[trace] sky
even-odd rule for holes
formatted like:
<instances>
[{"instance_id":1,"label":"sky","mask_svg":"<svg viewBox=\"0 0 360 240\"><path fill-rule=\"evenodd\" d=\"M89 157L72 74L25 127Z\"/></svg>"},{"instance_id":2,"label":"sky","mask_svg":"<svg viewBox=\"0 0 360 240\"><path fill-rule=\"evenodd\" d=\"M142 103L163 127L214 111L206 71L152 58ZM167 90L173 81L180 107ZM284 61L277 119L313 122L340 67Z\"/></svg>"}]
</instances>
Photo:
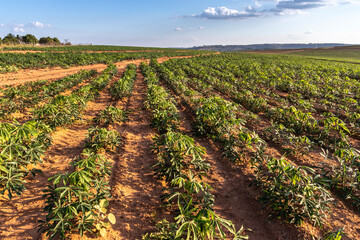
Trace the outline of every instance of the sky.
<instances>
[{"instance_id":1,"label":"sky","mask_svg":"<svg viewBox=\"0 0 360 240\"><path fill-rule=\"evenodd\" d=\"M187 47L207 45L225 45L275 43L339 43L360 44L360 0L210 0L104 0L100 1L92 0L45 0L22 0L12 1L0 0L0 34L2 38L9 33L20 35L32 34L39 38L45 36L58 37L62 43L66 40L74 44L89 44L159 47Z\"/></svg>"}]
</instances>

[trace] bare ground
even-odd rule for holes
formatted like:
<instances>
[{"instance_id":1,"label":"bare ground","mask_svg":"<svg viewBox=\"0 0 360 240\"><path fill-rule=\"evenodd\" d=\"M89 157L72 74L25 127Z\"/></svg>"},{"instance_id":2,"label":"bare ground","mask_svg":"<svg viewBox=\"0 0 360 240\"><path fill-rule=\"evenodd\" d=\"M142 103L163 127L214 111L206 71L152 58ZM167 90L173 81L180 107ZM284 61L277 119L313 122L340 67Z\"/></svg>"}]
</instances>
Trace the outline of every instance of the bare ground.
<instances>
[{"instance_id":1,"label":"bare ground","mask_svg":"<svg viewBox=\"0 0 360 240\"><path fill-rule=\"evenodd\" d=\"M16 85L27 82L31 81L42 80L54 80L65 77L69 75L73 74L81 70L93 70L102 71L108 66L105 64L93 64L90 65L70 67L66 69L60 67L56 67L40 69L21 69L16 72L12 72L0 74L0 86L12 85ZM135 60L127 60L115 63L118 68L123 68L127 65L131 63L138 64L145 61L150 61L147 59L137 59ZM172 58L189 58L194 56L180 56L176 57L162 57L157 59L160 63L164 61L168 60Z\"/></svg>"},{"instance_id":2,"label":"bare ground","mask_svg":"<svg viewBox=\"0 0 360 240\"><path fill-rule=\"evenodd\" d=\"M142 234L154 228L153 220L170 216L159 207L161 191L165 183L154 178L150 166L155 163L156 157L150 150L150 146L154 133L150 127L149 113L144 108L143 104L146 87L140 75L135 83L133 94L129 99L115 103L111 101L110 97L106 92L102 92L99 101L89 103L84 116L84 122L65 128L58 129L53 136L53 145L46 153L43 164L39 167L44 173L34 178L28 178L27 189L21 197L15 197L10 201L0 198L0 239L47 239L36 231L37 220L44 219L42 192L46 185L48 178L58 172L70 171L69 162L82 151L85 139L86 130L90 125L90 120L101 110L111 103L123 108L129 110L129 119L126 123L113 125L112 128L120 132L123 137L124 147L116 154L111 154L107 156L114 165L111 181L111 192L113 196L110 205L110 211L116 216L117 222L109 233L106 239L141 239ZM221 149L211 141L195 137L196 141L208 151L206 157L213 168L205 180L214 188L216 212L227 219L232 220L238 229L242 224L247 228L251 228L253 232L248 232L250 239L311 239L310 234L317 235L319 231L308 224L304 224L301 228L281 224L275 220L271 221L267 218L268 212L264 210L257 200L260 190L249 186L253 173L251 169L247 168L241 169L221 158ZM360 239L359 214L351 210L338 199L327 224L332 229L345 226L349 239ZM180 104L180 111L183 121L181 130L191 135L191 114ZM117 66L123 70L128 63L122 62ZM71 239L80 239L79 235L72 235ZM135 60L137 64L144 60ZM159 62L164 61L168 58L162 58Z\"/></svg>"}]
</instances>

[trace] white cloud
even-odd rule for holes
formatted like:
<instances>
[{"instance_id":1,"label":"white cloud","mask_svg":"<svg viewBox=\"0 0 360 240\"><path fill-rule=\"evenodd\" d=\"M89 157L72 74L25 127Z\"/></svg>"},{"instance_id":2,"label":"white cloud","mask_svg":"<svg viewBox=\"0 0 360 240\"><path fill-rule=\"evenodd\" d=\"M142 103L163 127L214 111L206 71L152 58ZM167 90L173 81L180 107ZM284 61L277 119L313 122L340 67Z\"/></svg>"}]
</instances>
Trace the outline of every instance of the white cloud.
<instances>
[{"instance_id":1,"label":"white cloud","mask_svg":"<svg viewBox=\"0 0 360 240\"><path fill-rule=\"evenodd\" d=\"M21 33L25 32L24 28L20 27L13 27L13 32L23 32Z\"/></svg>"},{"instance_id":2,"label":"white cloud","mask_svg":"<svg viewBox=\"0 0 360 240\"><path fill-rule=\"evenodd\" d=\"M197 17L209 19L241 19L259 16L262 13L254 11L253 7L249 7L242 11L239 11L234 9L230 9L222 6L223 7L216 7L218 8L213 7L209 7L203 11L203 13L199 15L194 15Z\"/></svg>"},{"instance_id":3,"label":"white cloud","mask_svg":"<svg viewBox=\"0 0 360 240\"><path fill-rule=\"evenodd\" d=\"M18 33L22 33L27 32L27 29L30 28L39 28L37 29L51 27L51 25L49 24L45 24L38 21L34 21L36 22L33 22L25 24L21 23L11 24L0 24L0 27L8 27L10 31Z\"/></svg>"},{"instance_id":4,"label":"white cloud","mask_svg":"<svg viewBox=\"0 0 360 240\"><path fill-rule=\"evenodd\" d=\"M276 6L277 9L308 9L322 7L327 5L327 2L323 0L286 0L284 1L279 1Z\"/></svg>"},{"instance_id":5,"label":"white cloud","mask_svg":"<svg viewBox=\"0 0 360 240\"><path fill-rule=\"evenodd\" d=\"M205 27L201 26L200 25L199 30L204 30L204 28Z\"/></svg>"},{"instance_id":6,"label":"white cloud","mask_svg":"<svg viewBox=\"0 0 360 240\"><path fill-rule=\"evenodd\" d=\"M180 27L176 27L174 30L178 32L179 32L184 30Z\"/></svg>"},{"instance_id":7,"label":"white cloud","mask_svg":"<svg viewBox=\"0 0 360 240\"><path fill-rule=\"evenodd\" d=\"M284 15L308 15L308 13L303 10L306 10L330 6L334 6L346 4L357 4L360 0L255 0L254 6L248 6L242 10L230 9L223 6L215 8L216 7L209 7L203 10L202 14L195 14L184 16L182 17L195 17L200 18L220 20L227 19L246 19L255 17L259 17L271 15L283 16ZM266 5L261 4L266 2Z\"/></svg>"},{"instance_id":8,"label":"white cloud","mask_svg":"<svg viewBox=\"0 0 360 240\"><path fill-rule=\"evenodd\" d=\"M305 12L299 9L285 9L281 11L275 13L275 15L281 15L279 16L288 15L309 15L309 13L307 12Z\"/></svg>"},{"instance_id":9,"label":"white cloud","mask_svg":"<svg viewBox=\"0 0 360 240\"><path fill-rule=\"evenodd\" d=\"M38 21L34 21L36 22L31 22L29 25L29 26L39 28L51 27L51 25L49 24L45 24Z\"/></svg>"}]
</instances>

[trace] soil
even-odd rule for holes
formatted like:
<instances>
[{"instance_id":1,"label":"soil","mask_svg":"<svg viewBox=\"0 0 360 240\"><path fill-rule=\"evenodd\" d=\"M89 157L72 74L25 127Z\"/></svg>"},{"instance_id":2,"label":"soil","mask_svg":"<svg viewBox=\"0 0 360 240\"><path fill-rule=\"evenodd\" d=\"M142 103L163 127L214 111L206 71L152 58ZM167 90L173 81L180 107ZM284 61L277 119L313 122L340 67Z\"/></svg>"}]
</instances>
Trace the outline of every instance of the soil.
<instances>
[{"instance_id":1,"label":"soil","mask_svg":"<svg viewBox=\"0 0 360 240\"><path fill-rule=\"evenodd\" d=\"M102 71L108 66L105 64L94 64L90 65L71 67L66 69L59 67L40 69L21 69L16 72L12 72L0 74L0 86L9 85L16 85L27 82L31 81L44 80L54 80L65 77L69 75L73 74L81 70L93 70ZM130 63L134 63L138 64L145 60L140 59L136 60L130 60L122 61L115 64L119 68L123 67Z\"/></svg>"},{"instance_id":2,"label":"soil","mask_svg":"<svg viewBox=\"0 0 360 240\"><path fill-rule=\"evenodd\" d=\"M215 203L216 208L223 212L227 209L232 209L227 218L235 223L239 223L243 222L245 226L252 229L256 229L256 233L252 232L249 233L250 239L310 239L314 236L319 236L323 235L328 231L335 231L341 228L345 227L346 236L342 239L360 239L360 228L357 227L360 222L359 210L353 209L348 202L341 200L333 193L334 203L331 207L330 211L325 219L323 232L316 228L309 222L304 222L300 227L288 226L287 231L285 226L276 225L276 221L269 224L270 220L265 217L270 213L258 206L256 210L253 208L260 203L256 200L260 195L259 189L250 188L249 185L254 178L254 171L249 164L245 164L240 167L232 166L229 162L227 168L221 161L221 149L216 148L214 143L215 149L210 145L208 140L200 144L207 149L208 154L212 152L208 158L214 168L210 175L210 180L213 179L213 185L214 189L219 191L219 196L223 196L225 202L216 200ZM308 156L289 156L285 158L295 165L303 165L311 167L318 167L324 164L331 166L338 163L333 160L324 158L321 154L321 149L313 149ZM270 122L264 114L258 114L259 118L257 121L247 123L247 127L251 129L261 136L264 128L270 126ZM267 142L266 153L274 157L279 158L284 155L283 148L279 145L271 142ZM193 119L192 111L189 107L186 111L188 119ZM227 100L232 100L224 94L217 91L214 92ZM191 123L186 123L181 130L191 129ZM262 223L261 228L257 228L258 223ZM224 182L225 184L219 186L219 182ZM247 213L247 208L252 210ZM181 99L177 102L181 105ZM257 219L253 223L251 219ZM233 211L237 205L237 210ZM227 200L230 203L226 204Z\"/></svg>"},{"instance_id":3,"label":"soil","mask_svg":"<svg viewBox=\"0 0 360 240\"><path fill-rule=\"evenodd\" d=\"M150 120L149 115L143 104L145 99L146 91L146 86L142 78L139 75L135 83L132 95L127 102L127 106L122 108L129 112L127 121L123 124L116 124L115 129L122 134L124 141L124 148L119 155L115 164L111 181L111 190L112 198L109 211L115 214L117 221L108 237L110 239L141 239L141 235L153 229L154 223L153 224L154 216L161 218L165 216L160 207L160 197L162 193L163 183L154 178L151 166L156 163L156 155L150 151L150 147L153 138L155 134L150 126Z\"/></svg>"},{"instance_id":4,"label":"soil","mask_svg":"<svg viewBox=\"0 0 360 240\"><path fill-rule=\"evenodd\" d=\"M124 148L120 153L107 156L114 166L111 182L113 198L111 202L111 210L116 216L117 222L107 239L130 239L141 238L142 234L154 227L153 221L155 216L159 219L167 215L159 208L161 191L163 185L154 178L150 167L156 159L150 150L150 144L154 134L150 126L150 120L143 107L143 102L146 89L143 81L139 78L135 84L132 97L127 100L127 104L120 102L116 103L119 107L130 110L129 120L124 126L117 124L114 128L123 134L124 142ZM45 219L43 192L46 188L48 178L59 172L65 173L72 170L69 164L72 159L80 154L84 146L87 130L92 124L91 120L98 113L112 103L111 99L107 91L103 91L97 101L89 102L81 121L66 128L58 128L52 135L53 141L52 146L48 149L43 158L43 163L37 166L43 173L34 177L27 177L26 189L21 196L15 196L10 200L0 196L0 239L48 239L42 234L37 232L38 220ZM45 72L44 78L55 76L59 78L58 72L68 70L67 75L80 71L81 67L67 69L52 69ZM131 63L140 64L143 60L125 61L116 64L119 70L118 74L113 80L120 77L127 64ZM40 79L32 76L31 71L42 72L42 70L24 70L31 75L24 81L32 81ZM105 69L106 65L96 65L98 71ZM170 58L159 58L160 63ZM72 240L81 237L73 235ZM94 70L94 65L86 67Z\"/></svg>"},{"instance_id":5,"label":"soil","mask_svg":"<svg viewBox=\"0 0 360 240\"><path fill-rule=\"evenodd\" d=\"M111 51L76 51L74 52L81 53L102 53L106 52L115 53L122 53L143 52L164 52L164 50L122 50L124 51L118 50L115 50ZM48 51L30 50L6 50L4 51L0 51L0 53L20 53L24 54L29 53L39 53L46 52L61 53L65 53L70 51ZM181 50L179 51L174 51L177 52L186 52L189 50Z\"/></svg>"},{"instance_id":6,"label":"soil","mask_svg":"<svg viewBox=\"0 0 360 240\"><path fill-rule=\"evenodd\" d=\"M59 67L48 68L40 69L21 69L16 72L12 72L0 74L0 86L11 85L16 85L27 82L31 81L44 80L54 80L65 77L69 75L73 74L81 70L93 70L102 71L108 66L105 64L93 64L90 65L70 67L66 69ZM127 60L115 63L118 68L122 68L131 63L138 64L149 60L140 59L135 60ZM193 56L182 56L184 57L178 56L180 57L162 57L158 59L160 63L164 61L168 60L172 58L187 58Z\"/></svg>"},{"instance_id":7,"label":"soil","mask_svg":"<svg viewBox=\"0 0 360 240\"><path fill-rule=\"evenodd\" d=\"M82 120L73 125L66 128L58 128L53 134L53 145L49 148L44 157L44 162L37 167L44 171L42 175L27 178L26 188L21 197L15 196L11 201L0 197L0 239L48 239L42 234L37 232L37 221L45 218L43 192L46 187L48 178L59 172L65 173L72 170L69 163L72 159L80 154L84 146L87 130L92 124L91 119L103 109L111 104L128 111L128 118L127 122L111 125L110 129L118 131L123 139L122 148L115 153L107 154L107 157L113 165L112 174L110 181L112 198L110 202L109 211L115 215L117 222L108 233L107 237L97 239L140 239L143 233L154 230L154 221L164 218L171 219L172 215L160 207L160 197L165 183L154 177L151 167L156 161L156 156L151 152L150 147L155 133L150 126L149 112L143 106L146 93L146 86L142 77L139 73L131 97L116 102L112 101L107 91L102 91L99 99L88 104ZM267 239L311 239L311 235L319 235L321 231L307 223L299 227L283 224L276 220L267 218L269 212L257 200L260 194L259 189L254 186L249 186L253 179L253 170L248 166L237 167L221 157L221 148L215 143L208 139L204 139L193 135L191 111L179 103L180 116L182 120L181 131L195 138L196 142L206 149L206 158L213 168L204 180L212 186L215 199L215 210L220 216L232 221L238 229L243 225L253 231L246 231L250 238L258 240ZM347 239L360 239L360 218L358 214L337 198L334 206L326 224L326 229L336 230L341 227L346 227ZM15 85L22 82L38 80L40 76L44 79L56 79L76 72L85 67L102 71L107 65L97 64L96 65L77 67L66 69L57 68L33 70L22 70L16 73L21 80L9 80L0 75L0 86L4 82L10 82ZM130 61L124 61L116 64L119 69L119 73L113 80L118 79L124 70L126 65L132 62L136 64L146 60L141 59ZM314 163L318 161L319 154L314 158L308 157L307 161ZM276 155L281 155L275 146L271 151ZM78 235L72 235L70 239L80 239ZM85 236L81 239L97 238L94 236ZM170 58L159 58L160 63ZM259 123L266 124L264 120ZM258 130L258 125L253 127Z\"/></svg>"},{"instance_id":8,"label":"soil","mask_svg":"<svg viewBox=\"0 0 360 240\"><path fill-rule=\"evenodd\" d=\"M253 178L248 176L249 173L243 172L239 166L236 166L227 160L222 158L222 149L217 144L210 140L205 138L200 138L193 134L191 110L182 105L178 100L180 116L183 120L180 130L195 139L198 144L206 149L206 157L207 161L211 166L211 170L204 179L213 189L212 193L215 195L215 211L222 217L233 222L238 229L243 226L247 229L251 229L251 231L246 231L250 239L276 239L280 240L291 239L304 239L305 235L310 236L306 232L292 226L282 224L277 220L271 220L267 217L269 212L264 209L257 199L260 194L258 190L254 187L250 187Z\"/></svg>"},{"instance_id":9,"label":"soil","mask_svg":"<svg viewBox=\"0 0 360 240\"><path fill-rule=\"evenodd\" d=\"M38 220L44 220L45 216L43 209L45 203L42 197L43 191L48 183L46 180L58 172L64 173L72 170L69 164L72 159L80 154L84 146L87 130L90 127L92 118L103 109L109 105L110 97L108 93L104 91L100 94L100 98L93 102L89 102L83 116L83 120L66 128L58 128L52 135L53 141L51 147L47 150L43 159L43 163L36 167L42 170L42 174L35 177L27 177L26 189L21 196L15 196L11 201L4 198L0 199L0 233L0 239L37 239L46 238L37 232ZM119 69L124 71L125 66ZM119 75L115 77L121 77Z\"/></svg>"}]
</instances>

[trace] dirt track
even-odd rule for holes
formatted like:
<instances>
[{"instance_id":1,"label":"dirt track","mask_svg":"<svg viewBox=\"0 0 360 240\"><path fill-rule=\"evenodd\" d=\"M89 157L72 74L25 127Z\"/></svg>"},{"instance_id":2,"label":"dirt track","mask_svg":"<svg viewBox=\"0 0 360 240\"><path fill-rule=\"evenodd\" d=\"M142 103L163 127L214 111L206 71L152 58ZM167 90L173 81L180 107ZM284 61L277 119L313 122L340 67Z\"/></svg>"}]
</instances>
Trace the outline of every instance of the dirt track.
<instances>
[{"instance_id":1,"label":"dirt track","mask_svg":"<svg viewBox=\"0 0 360 240\"><path fill-rule=\"evenodd\" d=\"M15 85L31 81L42 80L53 80L57 79L62 78L75 73L81 70L93 70L102 71L108 66L105 64L94 64L92 65L79 66L71 67L66 69L58 67L41 69L22 69L15 72L0 74L0 86L11 85ZM145 61L150 61L147 59L137 59L135 60L127 60L115 63L118 68L123 68L127 65L131 63L138 64ZM164 61L168 60L172 58L188 58L193 56L181 56L179 57L164 57L157 59L160 63Z\"/></svg>"}]
</instances>

